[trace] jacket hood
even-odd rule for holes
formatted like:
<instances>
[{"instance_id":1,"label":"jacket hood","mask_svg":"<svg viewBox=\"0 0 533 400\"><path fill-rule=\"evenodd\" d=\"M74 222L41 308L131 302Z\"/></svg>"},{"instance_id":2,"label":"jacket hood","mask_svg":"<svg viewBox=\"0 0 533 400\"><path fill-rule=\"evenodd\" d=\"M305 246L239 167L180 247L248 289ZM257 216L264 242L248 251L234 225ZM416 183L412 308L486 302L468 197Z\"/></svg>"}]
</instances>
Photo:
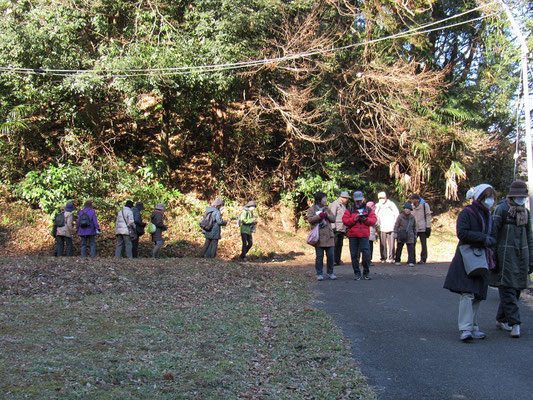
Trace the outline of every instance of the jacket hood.
<instances>
[{"instance_id":1,"label":"jacket hood","mask_svg":"<svg viewBox=\"0 0 533 400\"><path fill-rule=\"evenodd\" d=\"M207 206L206 208L206 212L211 212L218 211L218 208L211 206Z\"/></svg>"}]
</instances>

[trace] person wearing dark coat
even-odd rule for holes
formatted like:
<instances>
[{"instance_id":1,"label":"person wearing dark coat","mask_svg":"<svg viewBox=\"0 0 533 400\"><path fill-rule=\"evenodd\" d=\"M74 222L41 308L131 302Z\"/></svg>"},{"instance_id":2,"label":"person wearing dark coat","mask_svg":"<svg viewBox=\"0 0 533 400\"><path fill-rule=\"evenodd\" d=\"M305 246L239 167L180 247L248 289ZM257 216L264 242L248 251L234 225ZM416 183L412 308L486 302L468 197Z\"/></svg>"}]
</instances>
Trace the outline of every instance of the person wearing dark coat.
<instances>
[{"instance_id":1,"label":"person wearing dark coat","mask_svg":"<svg viewBox=\"0 0 533 400\"><path fill-rule=\"evenodd\" d=\"M334 255L335 238L333 229L336 219L332 211L327 205L327 195L322 192L315 193L315 203L307 210L307 218L312 230L319 224L319 240L315 246L315 268L318 282L324 280L323 271L324 252L326 254L327 262L327 276L334 281L338 277L333 273L334 263Z\"/></svg>"},{"instance_id":2,"label":"person wearing dark coat","mask_svg":"<svg viewBox=\"0 0 533 400\"><path fill-rule=\"evenodd\" d=\"M137 237L136 239L132 240L132 254L133 258L138 258L138 251L139 239L143 234L144 236L146 223L143 222L141 213L144 209L143 202L137 202L135 206L132 209Z\"/></svg>"},{"instance_id":3,"label":"person wearing dark coat","mask_svg":"<svg viewBox=\"0 0 533 400\"><path fill-rule=\"evenodd\" d=\"M404 212L399 215L394 226L394 237L397 241L395 260L396 265L401 265L401 257L404 244L407 246L408 256L408 267L414 267L416 259L415 248L415 244L417 235L416 224L416 218L412 215L413 207L409 202L404 205Z\"/></svg>"},{"instance_id":4,"label":"person wearing dark coat","mask_svg":"<svg viewBox=\"0 0 533 400\"><path fill-rule=\"evenodd\" d=\"M531 234L531 221L530 214L525 206L528 193L527 185L521 181L516 181L511 184L507 198L499 203L494 212L494 228L497 241L496 251L497 257L497 268L490 273L489 284L499 290L500 302L496 317L498 328L510 332L511 337L520 338L520 326L521 322L518 302L522 291L528 286L528 274L533 273L533 238Z\"/></svg>"},{"instance_id":5,"label":"person wearing dark coat","mask_svg":"<svg viewBox=\"0 0 533 400\"><path fill-rule=\"evenodd\" d=\"M490 248L496 244L496 240L493 235L491 209L494 203L495 193L493 187L487 184L481 184L468 191L467 198L473 200L472 204L466 207L459 214L456 225L456 230L459 241L455 255L451 263L443 287L453 292L460 294L458 322L458 326L461 333L459 338L463 341L468 341L474 339L484 339L487 335L480 330L477 320L479 308L481 301L486 299L488 288L488 276L469 277L466 272L459 246L467 244L479 248Z\"/></svg>"},{"instance_id":6,"label":"person wearing dark coat","mask_svg":"<svg viewBox=\"0 0 533 400\"><path fill-rule=\"evenodd\" d=\"M160 249L161 249L164 243L162 232L167 230L169 228L164 223L164 214L165 207L163 203L158 203L155 208L151 215L151 223L155 225L156 229L151 238L154 243L154 247L152 251L152 258L158 258Z\"/></svg>"},{"instance_id":7,"label":"person wearing dark coat","mask_svg":"<svg viewBox=\"0 0 533 400\"><path fill-rule=\"evenodd\" d=\"M224 201L221 199L216 199L212 204L206 208L206 213L212 213L212 217L214 222L212 229L209 231L203 231L205 238L205 242L202 248L200 253L200 257L215 258L217 254L218 248L218 243L221 238L221 227L227 225L227 221L223 221L221 210L224 205Z\"/></svg>"}]
</instances>

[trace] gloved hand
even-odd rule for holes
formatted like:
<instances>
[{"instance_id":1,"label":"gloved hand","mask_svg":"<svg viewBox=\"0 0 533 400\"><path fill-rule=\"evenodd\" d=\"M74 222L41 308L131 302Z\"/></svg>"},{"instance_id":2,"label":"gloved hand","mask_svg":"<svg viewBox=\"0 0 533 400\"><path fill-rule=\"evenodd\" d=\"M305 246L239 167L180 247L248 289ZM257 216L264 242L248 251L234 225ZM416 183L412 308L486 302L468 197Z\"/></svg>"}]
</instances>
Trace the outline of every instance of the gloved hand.
<instances>
[{"instance_id":1,"label":"gloved hand","mask_svg":"<svg viewBox=\"0 0 533 400\"><path fill-rule=\"evenodd\" d=\"M431 228L426 228L425 234L426 232L426 236L428 239L431 235Z\"/></svg>"},{"instance_id":2,"label":"gloved hand","mask_svg":"<svg viewBox=\"0 0 533 400\"><path fill-rule=\"evenodd\" d=\"M484 246L487 247L491 247L497 244L497 243L496 239L489 235L488 234L485 238L484 242Z\"/></svg>"},{"instance_id":3,"label":"gloved hand","mask_svg":"<svg viewBox=\"0 0 533 400\"><path fill-rule=\"evenodd\" d=\"M328 213L326 212L322 212L318 215L322 218L326 218L328 217Z\"/></svg>"}]
</instances>

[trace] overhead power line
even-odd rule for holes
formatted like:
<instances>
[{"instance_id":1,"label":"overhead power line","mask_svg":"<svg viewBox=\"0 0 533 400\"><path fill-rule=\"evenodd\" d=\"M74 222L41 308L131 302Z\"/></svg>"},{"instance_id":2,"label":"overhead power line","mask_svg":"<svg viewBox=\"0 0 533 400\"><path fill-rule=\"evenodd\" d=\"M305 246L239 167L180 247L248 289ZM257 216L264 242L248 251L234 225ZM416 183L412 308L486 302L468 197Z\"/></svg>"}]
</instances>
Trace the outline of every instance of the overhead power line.
<instances>
[{"instance_id":1,"label":"overhead power line","mask_svg":"<svg viewBox=\"0 0 533 400\"><path fill-rule=\"evenodd\" d=\"M327 49L323 49L296 54L273 58L232 63L206 65L156 68L130 69L104 69L100 70L94 69L87 70L75 69L38 69L11 67L0 67L0 73L11 73L41 75L58 76L99 75L111 78L112 77L160 76L179 75L202 72L216 72L235 69L239 69L270 64L274 64L297 59L340 51L388 40L409 37L447 29L475 22L497 14L496 12L472 19L430 29L425 29L460 17L487 7L496 3L492 2L475 8L437 21L426 24L401 32L381 38L356 43L339 47Z\"/></svg>"}]
</instances>

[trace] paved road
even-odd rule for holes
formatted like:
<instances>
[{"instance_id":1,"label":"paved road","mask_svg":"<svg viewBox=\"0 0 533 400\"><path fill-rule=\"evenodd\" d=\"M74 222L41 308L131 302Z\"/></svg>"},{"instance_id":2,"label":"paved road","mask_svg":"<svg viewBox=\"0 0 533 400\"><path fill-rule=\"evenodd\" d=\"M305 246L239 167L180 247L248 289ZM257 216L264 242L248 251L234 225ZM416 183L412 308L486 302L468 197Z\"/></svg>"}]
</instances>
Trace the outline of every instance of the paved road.
<instances>
[{"instance_id":1,"label":"paved road","mask_svg":"<svg viewBox=\"0 0 533 400\"><path fill-rule=\"evenodd\" d=\"M354 358L360 361L362 370L376 390L379 399L387 400L416 399L468 399L533 400L533 310L525 303L521 302L522 326L522 337L518 339L510 338L508 333L495 329L495 316L498 304L497 290L489 289L488 299L480 305L480 326L488 335L487 339L464 344L458 340L457 322L458 296L441 288L448 266L436 264L412 268L378 265L372 268L373 281L353 281L351 267L343 266L336 269L339 280L318 282L313 286L318 292L320 301L318 307L334 315L337 322L352 343Z\"/></svg>"}]
</instances>

